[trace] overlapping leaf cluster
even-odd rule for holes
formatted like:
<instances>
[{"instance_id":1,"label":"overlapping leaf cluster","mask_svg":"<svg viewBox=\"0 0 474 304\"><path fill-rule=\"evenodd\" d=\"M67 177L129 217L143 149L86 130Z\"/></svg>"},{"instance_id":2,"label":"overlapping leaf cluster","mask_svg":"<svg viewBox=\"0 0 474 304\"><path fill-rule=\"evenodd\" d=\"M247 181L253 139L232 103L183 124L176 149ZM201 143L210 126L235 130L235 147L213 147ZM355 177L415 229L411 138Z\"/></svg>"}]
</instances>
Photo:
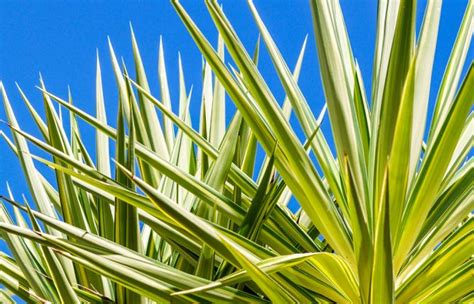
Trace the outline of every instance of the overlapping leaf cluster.
<instances>
[{"instance_id":1,"label":"overlapping leaf cluster","mask_svg":"<svg viewBox=\"0 0 474 304\"><path fill-rule=\"evenodd\" d=\"M0 301L10 303L14 294L30 303L186 303L190 302L359 303L434 303L472 300L473 162L469 154L472 149L474 84L472 58L466 77L461 80L473 32L473 0L469 1L437 95L429 133L425 134L431 81L441 10L441 0L428 0L419 36L415 32L416 1L379 1L376 44L371 95L367 96L358 66L352 52L338 1L311 0L321 75L336 154L331 153L327 137L319 128L327 107L316 117L297 83L306 43L292 72L284 59L251 0L247 2L286 94L283 104L278 101L258 70L259 42L253 55L248 54L217 1L204 1L219 33L217 51L213 48L178 1L171 1L204 58L202 92L187 92L181 61L179 67L179 102L171 101L162 43L159 49L159 96L152 94L133 32L134 74L118 61L110 42L110 52L119 98L115 129L107 116L102 85L100 64L97 56L95 116L76 107L71 96L64 98L55 95L40 81L45 113L43 118L19 87L20 94L41 133L41 139L22 131L6 92L0 84L11 137L1 133L20 163L30 190L31 200L15 198L11 192L3 196L0 211L0 235L8 245L10 253L0 252ZM83 120L95 129L95 151L84 143L77 122ZM307 139L301 143L288 120L293 112ZM201 101L200 117L189 115L190 99ZM226 102L234 102L237 110L226 126ZM45 164L54 172L55 180L47 180L37 163ZM48 160L29 152L32 145L52 156ZM296 213L289 212L288 203L293 196L301 206ZM57 104L68 111L70 128L66 130L65 119L56 108ZM266 156L260 165L257 160L257 147L262 146ZM319 174L309 154L313 152L324 177ZM225 51L230 55L234 67L226 64ZM191 118L198 121L199 129L192 129Z\"/></svg>"}]
</instances>

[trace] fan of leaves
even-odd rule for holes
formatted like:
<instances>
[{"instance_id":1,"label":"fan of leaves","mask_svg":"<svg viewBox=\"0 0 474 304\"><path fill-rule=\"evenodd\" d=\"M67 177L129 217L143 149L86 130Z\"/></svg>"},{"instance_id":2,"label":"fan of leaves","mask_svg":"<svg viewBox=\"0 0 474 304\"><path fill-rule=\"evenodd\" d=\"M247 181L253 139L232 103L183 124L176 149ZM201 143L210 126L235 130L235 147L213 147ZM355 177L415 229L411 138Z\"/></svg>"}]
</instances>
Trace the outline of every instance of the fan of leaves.
<instances>
[{"instance_id":1,"label":"fan of leaves","mask_svg":"<svg viewBox=\"0 0 474 304\"><path fill-rule=\"evenodd\" d=\"M152 94L132 30L135 78L118 61L109 41L110 53L119 96L116 129L108 123L99 61L97 57L95 116L75 106L70 95L63 98L49 91L40 79L45 114L43 118L19 87L20 94L41 134L41 139L25 132L16 118L6 91L0 86L12 138L0 132L21 164L30 192L31 201L15 198L11 192L3 196L0 211L0 234L10 250L0 254L0 302L13 303L13 295L32 303L166 303L210 302L249 303L333 302L348 303L443 303L472 300L473 161L470 153L472 146L474 77L472 59L465 78L461 80L473 32L473 0L469 1L438 92L429 131L425 134L432 70L441 10L441 0L427 2L419 37L415 32L416 1L378 1L376 44L370 103L348 37L338 1L311 0L320 69L336 153L332 154L326 135L319 128L327 106L316 116L298 85L306 40L292 73L251 0L248 4L287 97L279 103L258 70L259 43L252 55L248 54L217 1L204 1L220 35L216 51L177 0L171 2L204 57L200 117L190 115L191 92L187 91L181 61L179 67L179 101L171 101L162 43L159 49L159 96ZM95 149L84 144L77 122L83 120L95 129ZM237 109L226 125L226 102L233 102ZM37 163L52 169L55 179L47 179ZM32 145L51 156L47 160L29 151ZM293 197L301 207L295 214L287 206ZM69 111L69 129L56 104ZM224 63L224 49L229 53L236 68ZM302 143L295 134L296 127L303 129L306 139ZM291 112L297 117L298 127L288 124ZM257 161L258 145L266 154L262 162ZM322 178L309 154L313 153L323 174ZM192 128L191 119L198 120L199 130Z\"/></svg>"}]
</instances>

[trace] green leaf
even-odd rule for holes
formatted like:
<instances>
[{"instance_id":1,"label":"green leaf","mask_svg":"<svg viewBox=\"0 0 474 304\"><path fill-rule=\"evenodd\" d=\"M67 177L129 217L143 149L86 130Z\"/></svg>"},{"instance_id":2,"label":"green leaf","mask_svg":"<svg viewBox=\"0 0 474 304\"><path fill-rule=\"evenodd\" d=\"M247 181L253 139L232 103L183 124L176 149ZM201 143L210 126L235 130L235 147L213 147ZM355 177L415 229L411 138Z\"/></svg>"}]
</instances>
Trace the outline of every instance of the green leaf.
<instances>
[{"instance_id":1,"label":"green leaf","mask_svg":"<svg viewBox=\"0 0 474 304\"><path fill-rule=\"evenodd\" d=\"M120 99L119 104L117 128L117 136L116 163L124 166L132 172L134 172L135 156L134 148L135 144L135 133L134 114L125 115L126 108L123 104L132 101L128 99ZM114 209L115 211L114 239L117 243L136 251L140 251L139 240L139 226L137 209L116 197ZM121 302L134 303L141 303L142 300L139 294L119 286L115 290L117 300ZM129 189L133 189L132 184L125 174L120 170L116 169L116 174L115 179L117 183ZM126 144L125 131L125 117L129 117L128 123L129 127L129 134L128 141ZM132 110L133 106L126 107Z\"/></svg>"},{"instance_id":2,"label":"green leaf","mask_svg":"<svg viewBox=\"0 0 474 304\"><path fill-rule=\"evenodd\" d=\"M390 219L393 238L396 240L398 233L404 233L398 230L400 219L405 206L407 190L415 172L415 167L418 162L424 130L428 103L429 91L421 88L429 87L436 43L438 24L441 11L441 1L431 1L427 6L419 43L417 47L415 55L411 63L405 83L402 92L398 116L397 116L390 156L390 168L392 168L389 173L390 195Z\"/></svg>"},{"instance_id":3,"label":"green leaf","mask_svg":"<svg viewBox=\"0 0 474 304\"><path fill-rule=\"evenodd\" d=\"M474 5L472 1L468 1L460 27L444 73L439 90L433 115L433 119L430 130L429 141L433 140L441 130L445 120L446 120L455 98L458 89L462 71L465 65L472 38L472 28L474 21Z\"/></svg>"},{"instance_id":4,"label":"green leaf","mask_svg":"<svg viewBox=\"0 0 474 304\"><path fill-rule=\"evenodd\" d=\"M96 128L96 150L97 170L101 173L111 178L110 162L109 139L106 133L105 133L98 128ZM111 208L107 202L99 198L97 201L98 209L98 218L99 234L104 237L113 240L114 238L114 223ZM107 118L105 109L105 105L103 93L102 80L101 71L98 52L97 53L96 82L96 112L97 120L104 125L107 125Z\"/></svg>"},{"instance_id":5,"label":"green leaf","mask_svg":"<svg viewBox=\"0 0 474 304\"><path fill-rule=\"evenodd\" d=\"M223 138L225 133L226 115L225 92L224 88L217 78L215 78L213 95L212 102L212 107L209 108L210 112L209 131L209 142L217 148L221 142ZM224 42L221 35L218 35L218 48L217 53L223 62L225 58L225 51Z\"/></svg>"},{"instance_id":6,"label":"green leaf","mask_svg":"<svg viewBox=\"0 0 474 304\"><path fill-rule=\"evenodd\" d=\"M167 160L169 156L168 149L164 135L153 104L146 98L143 93L139 92L140 111L143 116L146 130L152 150ZM132 46L135 65L137 82L140 86L149 92L150 90L143 64L133 29L130 23L130 27L132 42Z\"/></svg>"},{"instance_id":7,"label":"green leaf","mask_svg":"<svg viewBox=\"0 0 474 304\"><path fill-rule=\"evenodd\" d=\"M355 64L354 85L354 98L355 108L358 124L360 129L361 139L363 149L366 163L368 162L370 144L371 134L371 119L366 95L362 77L357 61Z\"/></svg>"},{"instance_id":8,"label":"green leaf","mask_svg":"<svg viewBox=\"0 0 474 304\"><path fill-rule=\"evenodd\" d=\"M265 169L256 194L253 199L249 209L239 229L239 234L251 240L256 240L261 228L272 210L276 201L272 199L272 193L271 189L275 189L274 172L274 166L273 168L274 158L272 154L268 163L266 163Z\"/></svg>"},{"instance_id":9,"label":"green leaf","mask_svg":"<svg viewBox=\"0 0 474 304\"><path fill-rule=\"evenodd\" d=\"M167 110L171 112L171 102L165 63L163 45L162 41L162 37L160 36L159 50L158 61L158 73L160 88L161 98L163 105ZM163 128L165 135L166 143L167 141L168 150L171 150L174 145L174 129L171 120L167 117L163 117Z\"/></svg>"},{"instance_id":10,"label":"green leaf","mask_svg":"<svg viewBox=\"0 0 474 304\"><path fill-rule=\"evenodd\" d=\"M49 141L49 135L48 128L46 124L29 100L26 96L24 92L23 92L18 84L16 84L16 85L23 100L27 106L36 124L40 130L44 138Z\"/></svg>"},{"instance_id":11,"label":"green leaf","mask_svg":"<svg viewBox=\"0 0 474 304\"><path fill-rule=\"evenodd\" d=\"M399 229L403 231L410 231L410 233L399 234L399 239L396 243L394 259L395 257L394 268L398 270L410 251L423 224L430 209L433 205L443 178L445 172L449 164L452 154L461 135L462 130L473 102L470 92L474 84L474 72L473 64L471 64L468 73L448 114L442 128L438 135L428 147L420 170L413 186L402 220L402 225Z\"/></svg>"},{"instance_id":12,"label":"green leaf","mask_svg":"<svg viewBox=\"0 0 474 304\"><path fill-rule=\"evenodd\" d=\"M318 47L318 56L324 91L327 103L336 150L339 157L339 167L344 168L343 155L347 155L360 198L361 203L365 206L363 210L371 222L371 207L369 203L366 165L362 137L358 120L354 99L354 61L340 6L337 1L330 1L312 0L311 3L316 40ZM341 205L345 204L344 197L336 197Z\"/></svg>"},{"instance_id":13,"label":"green leaf","mask_svg":"<svg viewBox=\"0 0 474 304\"><path fill-rule=\"evenodd\" d=\"M251 10L271 56L272 61L278 73L279 78L282 83L292 108L295 112L298 119L308 139L314 131L320 127L310 108L305 98L297 84L297 79L291 74L287 65L256 9L252 1L248 1ZM342 192L341 183L337 166L330 149L322 132L317 132L316 137L316 141L311 140L309 142L328 181L329 182L338 201L345 202L345 197ZM306 42L305 38L297 65L297 74L299 74L298 62L300 65ZM288 117L290 108L284 102L283 107L283 111ZM345 207L345 203L341 204Z\"/></svg>"},{"instance_id":14,"label":"green leaf","mask_svg":"<svg viewBox=\"0 0 474 304\"><path fill-rule=\"evenodd\" d=\"M378 199L382 197L381 193L384 173L387 165L387 161L392 149L393 141L397 119L399 115L400 107L402 100L403 90L407 77L410 64L412 61L414 45L416 5L415 1L400 1L395 30L388 63L382 96L379 103L375 103L373 111L372 137L369 155L369 179L372 188L370 193L372 194L371 200L373 207L373 212L376 213L379 208L379 203Z\"/></svg>"},{"instance_id":15,"label":"green leaf","mask_svg":"<svg viewBox=\"0 0 474 304\"><path fill-rule=\"evenodd\" d=\"M389 195L390 191L388 182L389 168L387 168L385 173L384 180L382 187L382 197L380 200L379 208L375 215L374 246L372 272L370 291L369 303L395 303L394 290L394 274L392 262L392 251L390 227L390 207Z\"/></svg>"},{"instance_id":16,"label":"green leaf","mask_svg":"<svg viewBox=\"0 0 474 304\"><path fill-rule=\"evenodd\" d=\"M205 180L208 185L221 193L224 191L226 179L232 162L234 158L238 136L238 130L240 129L241 121L241 117L237 113L232 122L227 133L222 142L219 156L207 173ZM196 275L209 279L212 279L214 264L214 252L204 244L200 257L198 265L196 269ZM196 215L214 222L219 222L221 214L218 213L215 207L205 206L194 205L200 208L196 211Z\"/></svg>"},{"instance_id":17,"label":"green leaf","mask_svg":"<svg viewBox=\"0 0 474 304\"><path fill-rule=\"evenodd\" d=\"M359 196L357 192L357 188L351 172L348 160L346 159L345 163L346 177L345 184L346 194L348 202L349 216L351 223L354 250L357 261L359 281L359 287L362 303L369 303L372 274L374 254L374 249L373 240L368 229L368 224L363 212L364 207L359 200Z\"/></svg>"}]
</instances>

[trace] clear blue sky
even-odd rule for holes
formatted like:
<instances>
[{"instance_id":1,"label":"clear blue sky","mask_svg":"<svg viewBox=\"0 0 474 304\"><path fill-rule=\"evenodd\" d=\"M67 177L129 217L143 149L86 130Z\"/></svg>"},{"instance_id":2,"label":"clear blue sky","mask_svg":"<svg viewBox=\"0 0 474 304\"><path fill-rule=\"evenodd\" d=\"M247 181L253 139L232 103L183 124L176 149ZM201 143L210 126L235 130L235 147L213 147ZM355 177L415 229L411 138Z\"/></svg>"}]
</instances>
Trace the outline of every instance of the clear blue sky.
<instances>
[{"instance_id":1,"label":"clear blue sky","mask_svg":"<svg viewBox=\"0 0 474 304\"><path fill-rule=\"evenodd\" d=\"M101 57L106 103L110 109L109 119L114 125L117 96L107 46L107 35L111 39L117 54L124 57L130 71L133 71L129 26L129 21L133 24L153 93L158 94L157 70L158 38L163 36L172 97L177 97L177 53L181 52L185 72L187 89L194 85L194 97L192 110L198 110L199 93L201 89L201 56L168 0L148 1L39 1L3 0L0 5L0 79L4 84L24 129L38 135L15 87L16 80L35 106L42 107L41 95L35 87L38 83L38 72L42 73L48 90L65 98L69 84L76 105L94 115L95 59L97 48ZM320 81L311 14L307 0L255 0L256 5L283 54L292 67L295 62L306 33L309 38L300 84L308 100L317 112L323 106L324 98ZM370 85L375 37L376 0L356 1L343 0L341 3L354 54L361 68L367 91L370 91ZM445 0L442 11L432 85L431 97L433 101L468 0ZM222 1L224 9L248 50L253 49L258 33L245 1ZM0 193L5 194L8 180L17 198L28 191L18 162L4 142L0 140ZM182 1L190 14L212 42L216 42L216 31L203 3L199 1ZM263 49L260 65L263 74L278 98L283 99L284 95L269 59ZM93 144L93 130L81 123L87 143ZM417 24L419 28L426 1L419 1ZM0 118L5 120L4 107L0 107ZM326 120L323 130L328 133L330 128ZM468 62L474 57L471 47ZM4 244L0 240L0 251Z\"/></svg>"}]
</instances>

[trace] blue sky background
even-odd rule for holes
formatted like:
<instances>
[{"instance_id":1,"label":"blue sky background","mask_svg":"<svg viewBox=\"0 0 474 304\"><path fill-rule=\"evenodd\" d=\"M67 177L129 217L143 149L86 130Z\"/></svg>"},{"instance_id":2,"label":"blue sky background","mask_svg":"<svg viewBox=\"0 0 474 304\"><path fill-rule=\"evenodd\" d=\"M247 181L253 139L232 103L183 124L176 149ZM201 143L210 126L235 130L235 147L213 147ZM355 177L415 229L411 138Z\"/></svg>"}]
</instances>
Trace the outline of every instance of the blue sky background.
<instances>
[{"instance_id":1,"label":"blue sky background","mask_svg":"<svg viewBox=\"0 0 474 304\"><path fill-rule=\"evenodd\" d=\"M107 46L107 36L110 36L117 55L123 56L130 72L134 71L130 39L129 22L133 25L153 94L158 94L157 63L159 36L163 37L172 100L176 100L178 92L178 51L181 52L188 91L193 84L194 90L191 110L197 122L201 87L201 55L168 0L148 1L24 1L3 0L0 4L0 75L21 124L26 131L39 135L15 87L15 81L20 85L33 104L39 107L39 112L43 114L41 94L35 87L38 83L38 72L42 73L48 89L59 96L66 97L68 84L71 88L74 102L79 107L94 115L96 48L101 56L105 98L109 112L108 117L111 124L115 124L117 94ZM280 49L291 67L295 64L304 36L308 34L308 43L300 81L300 85L309 102L317 113L325 102L320 80L311 13L307 0L255 0L256 5ZM356 1L342 0L341 3L354 54L361 68L367 92L371 90L370 86L375 39L376 0ZM443 6L431 90L431 108L468 0L446 0ZM252 52L259 33L244 1L224 0L222 6L248 50ZM17 199L28 191L18 162L5 143L0 140L0 193L6 194L6 182L9 182ZM202 1L181 1L189 13L214 45L217 37L215 28ZM279 100L283 100L284 94L264 47L262 47L260 66L263 75ZM93 151L94 134L92 129L81 123L82 133ZM426 1L418 1L417 29L421 23ZM324 132L331 132L327 118L323 126ZM0 119L5 119L4 107L0 107ZM467 62L472 61L473 53L471 46ZM0 250L4 249L4 244L0 239ZM5 126L0 126L2 130L9 132ZM228 105L229 113L234 108Z\"/></svg>"}]
</instances>

